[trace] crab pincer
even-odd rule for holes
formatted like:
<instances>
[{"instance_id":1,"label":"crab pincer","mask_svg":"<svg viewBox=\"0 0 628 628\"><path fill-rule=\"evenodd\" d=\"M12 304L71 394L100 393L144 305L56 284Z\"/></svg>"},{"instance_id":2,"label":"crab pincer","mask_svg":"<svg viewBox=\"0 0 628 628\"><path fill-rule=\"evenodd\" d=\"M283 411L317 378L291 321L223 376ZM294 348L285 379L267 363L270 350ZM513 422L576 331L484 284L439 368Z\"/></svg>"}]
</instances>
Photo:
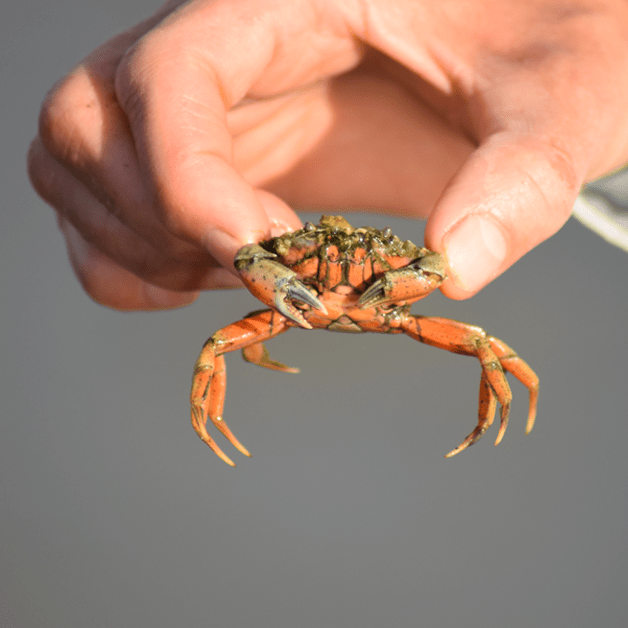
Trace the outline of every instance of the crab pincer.
<instances>
[{"instance_id":1,"label":"crab pincer","mask_svg":"<svg viewBox=\"0 0 628 628\"><path fill-rule=\"evenodd\" d=\"M363 292L358 301L358 306L362 309L394 303L413 302L422 298L433 292L445 279L447 275L446 264L442 256L438 253L430 252L404 267L388 271Z\"/></svg>"},{"instance_id":2,"label":"crab pincer","mask_svg":"<svg viewBox=\"0 0 628 628\"><path fill-rule=\"evenodd\" d=\"M273 260L277 255L266 250L256 243L244 247L238 251L234 264L249 291L263 303L276 310L302 327L308 329L312 329L300 310L295 306L295 302L315 309L327 315L326 308L313 291L300 281L297 274L283 265Z\"/></svg>"}]
</instances>

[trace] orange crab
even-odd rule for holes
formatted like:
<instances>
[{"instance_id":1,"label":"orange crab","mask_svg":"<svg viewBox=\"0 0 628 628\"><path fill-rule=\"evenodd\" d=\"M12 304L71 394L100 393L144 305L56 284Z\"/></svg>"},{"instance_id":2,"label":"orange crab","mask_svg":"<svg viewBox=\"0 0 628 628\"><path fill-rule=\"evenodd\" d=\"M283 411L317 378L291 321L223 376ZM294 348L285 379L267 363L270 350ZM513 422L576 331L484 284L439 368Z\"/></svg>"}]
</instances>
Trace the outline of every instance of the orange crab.
<instances>
[{"instance_id":1,"label":"orange crab","mask_svg":"<svg viewBox=\"0 0 628 628\"><path fill-rule=\"evenodd\" d=\"M255 312L215 333L205 344L195 366L191 395L192 423L200 438L228 465L235 465L210 436L206 428L208 418L241 453L251 456L231 432L222 418L226 384L225 353L241 349L245 360L267 368L293 373L299 370L270 359L263 342L295 327L324 329L343 332L403 333L418 341L456 353L478 357L482 368L478 425L461 444L446 456L451 457L479 440L493 422L497 400L501 405L501 423L495 445L501 441L507 426L512 395L504 371L511 373L529 389L529 409L526 434L532 429L535 419L539 385L538 377L525 361L503 342L476 326L443 318L418 316L410 313L411 304L435 290L446 278L445 260L438 254L395 237L389 228L379 230L369 227L353 228L343 217L323 216L318 225L307 223L302 229L255 244L244 245L236 254L235 266L248 290L270 309Z\"/></svg>"}]
</instances>

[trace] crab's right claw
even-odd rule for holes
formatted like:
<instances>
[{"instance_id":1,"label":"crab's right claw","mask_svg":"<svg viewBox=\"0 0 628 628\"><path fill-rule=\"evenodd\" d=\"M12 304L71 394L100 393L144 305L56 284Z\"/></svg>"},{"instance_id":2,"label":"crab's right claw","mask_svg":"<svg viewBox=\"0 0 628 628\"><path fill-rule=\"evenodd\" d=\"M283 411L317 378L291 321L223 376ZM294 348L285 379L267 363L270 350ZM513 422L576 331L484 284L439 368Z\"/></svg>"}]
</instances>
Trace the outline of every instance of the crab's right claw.
<instances>
[{"instance_id":1,"label":"crab's right claw","mask_svg":"<svg viewBox=\"0 0 628 628\"><path fill-rule=\"evenodd\" d=\"M369 286L363 293L358 301L358 306L363 309L383 305L389 305L395 303L411 303L426 296L437 288L447 278L447 270L444 258L437 253L429 252L406 266L385 272L382 277Z\"/></svg>"},{"instance_id":2,"label":"crab's right claw","mask_svg":"<svg viewBox=\"0 0 628 628\"><path fill-rule=\"evenodd\" d=\"M293 302L298 302L327 314L326 308L314 293L305 284L298 280L295 272L272 259L276 255L264 249L257 244L250 244L243 247L237 252L234 264L239 273L242 280L251 293L262 302L276 310L302 327L309 329L313 328Z\"/></svg>"}]
</instances>

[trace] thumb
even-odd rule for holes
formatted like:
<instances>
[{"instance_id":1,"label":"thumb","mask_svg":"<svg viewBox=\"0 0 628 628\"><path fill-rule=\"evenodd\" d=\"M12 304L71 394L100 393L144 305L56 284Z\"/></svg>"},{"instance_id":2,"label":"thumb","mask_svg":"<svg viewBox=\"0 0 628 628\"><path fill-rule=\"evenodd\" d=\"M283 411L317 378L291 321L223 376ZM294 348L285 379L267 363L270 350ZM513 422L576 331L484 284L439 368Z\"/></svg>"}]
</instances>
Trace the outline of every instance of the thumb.
<instances>
[{"instance_id":1,"label":"thumb","mask_svg":"<svg viewBox=\"0 0 628 628\"><path fill-rule=\"evenodd\" d=\"M426 243L431 248L445 254L449 265L450 277L443 285L443 293L452 298L461 299L470 297L508 268L526 253L559 230L569 216L585 175L577 172L570 157L555 145L505 134L492 137L474 152L446 189L426 225Z\"/></svg>"}]
</instances>

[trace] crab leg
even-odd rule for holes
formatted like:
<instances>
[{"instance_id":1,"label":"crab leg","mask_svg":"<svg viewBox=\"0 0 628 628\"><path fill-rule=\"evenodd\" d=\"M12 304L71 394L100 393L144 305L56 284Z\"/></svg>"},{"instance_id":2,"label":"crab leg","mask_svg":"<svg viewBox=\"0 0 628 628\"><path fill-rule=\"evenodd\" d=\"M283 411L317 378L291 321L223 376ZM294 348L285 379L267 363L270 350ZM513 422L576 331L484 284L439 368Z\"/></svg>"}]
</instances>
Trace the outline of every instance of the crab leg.
<instances>
[{"instance_id":1,"label":"crab leg","mask_svg":"<svg viewBox=\"0 0 628 628\"><path fill-rule=\"evenodd\" d=\"M226 368L223 354L242 349L246 359L262 366L290 372L298 371L269 359L261 342L284 332L293 325L283 316L271 310L265 310L251 315L216 332L205 344L195 366L190 399L192 424L199 437L225 462L231 466L235 466L233 462L219 447L207 431L206 426L208 418L238 450L246 456L251 455L234 436L222 418L226 386Z\"/></svg>"},{"instance_id":2,"label":"crab leg","mask_svg":"<svg viewBox=\"0 0 628 628\"><path fill-rule=\"evenodd\" d=\"M425 317L409 315L402 321L401 328L404 333L421 342L459 354L477 356L482 367L482 377L480 385L479 417L477 426L460 445L445 457L451 457L478 441L492 423L497 401L501 404L500 427L495 444L499 444L507 427L512 395L504 371L510 372L529 390L529 409L526 432L530 432L535 422L539 385L539 379L529 365L501 340L487 335L485 331L474 325L437 317Z\"/></svg>"},{"instance_id":3,"label":"crab leg","mask_svg":"<svg viewBox=\"0 0 628 628\"><path fill-rule=\"evenodd\" d=\"M301 371L297 368L289 367L283 363L270 359L268 351L262 342L257 342L259 343L252 344L242 349L243 358L248 362L273 370L291 373L298 373Z\"/></svg>"}]
</instances>

